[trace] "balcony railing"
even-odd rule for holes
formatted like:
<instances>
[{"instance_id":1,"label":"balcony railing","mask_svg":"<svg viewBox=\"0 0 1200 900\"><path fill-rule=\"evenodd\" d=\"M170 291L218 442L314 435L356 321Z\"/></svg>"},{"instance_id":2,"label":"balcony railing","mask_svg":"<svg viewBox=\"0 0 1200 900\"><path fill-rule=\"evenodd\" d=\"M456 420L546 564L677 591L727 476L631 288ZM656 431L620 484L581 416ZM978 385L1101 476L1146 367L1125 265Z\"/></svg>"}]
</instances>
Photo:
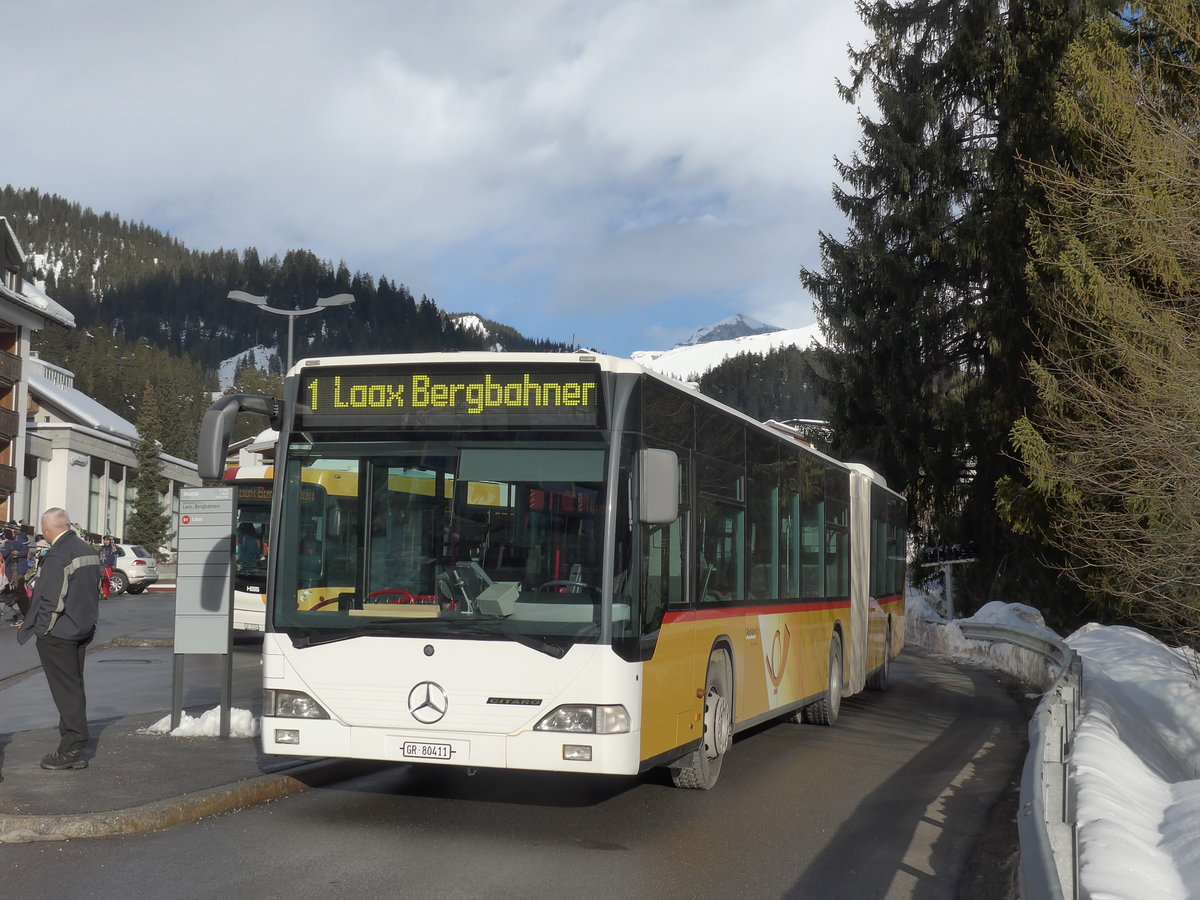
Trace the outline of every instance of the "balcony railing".
<instances>
[{"instance_id":1,"label":"balcony railing","mask_svg":"<svg viewBox=\"0 0 1200 900\"><path fill-rule=\"evenodd\" d=\"M19 431L19 417L18 413L6 409L0 408L0 438L10 441L16 438Z\"/></svg>"},{"instance_id":2,"label":"balcony railing","mask_svg":"<svg viewBox=\"0 0 1200 900\"><path fill-rule=\"evenodd\" d=\"M21 368L21 358L13 354L6 351L0 350L0 380L4 380L10 383L14 384L20 380Z\"/></svg>"},{"instance_id":3,"label":"balcony railing","mask_svg":"<svg viewBox=\"0 0 1200 900\"><path fill-rule=\"evenodd\" d=\"M16 491L18 477L17 468L7 465L0 465L0 492L4 495L10 495Z\"/></svg>"}]
</instances>

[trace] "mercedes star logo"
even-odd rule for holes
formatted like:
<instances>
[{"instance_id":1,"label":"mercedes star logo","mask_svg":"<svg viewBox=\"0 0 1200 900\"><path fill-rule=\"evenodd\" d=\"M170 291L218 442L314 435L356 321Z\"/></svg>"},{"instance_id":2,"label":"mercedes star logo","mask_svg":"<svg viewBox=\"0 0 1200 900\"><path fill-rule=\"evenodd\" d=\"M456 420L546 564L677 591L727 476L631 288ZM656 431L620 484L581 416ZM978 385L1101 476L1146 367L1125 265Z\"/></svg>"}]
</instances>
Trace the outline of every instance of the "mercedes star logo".
<instances>
[{"instance_id":1,"label":"mercedes star logo","mask_svg":"<svg viewBox=\"0 0 1200 900\"><path fill-rule=\"evenodd\" d=\"M448 698L445 690L435 682L426 681L416 684L412 689L408 697L408 707L411 715L419 722L423 724L432 724L441 720L446 713L448 706Z\"/></svg>"}]
</instances>

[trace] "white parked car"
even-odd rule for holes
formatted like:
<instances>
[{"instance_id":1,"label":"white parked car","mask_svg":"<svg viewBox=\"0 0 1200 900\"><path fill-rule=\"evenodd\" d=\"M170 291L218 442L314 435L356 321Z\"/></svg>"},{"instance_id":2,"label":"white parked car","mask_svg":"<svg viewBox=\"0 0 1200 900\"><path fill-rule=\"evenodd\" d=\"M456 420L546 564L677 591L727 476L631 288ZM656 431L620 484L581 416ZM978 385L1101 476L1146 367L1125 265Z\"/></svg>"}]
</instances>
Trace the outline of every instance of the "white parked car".
<instances>
[{"instance_id":1,"label":"white parked car","mask_svg":"<svg viewBox=\"0 0 1200 900\"><path fill-rule=\"evenodd\" d=\"M154 555L140 545L115 544L117 557L110 583L110 594L118 594L122 593L139 594L158 581L157 563Z\"/></svg>"}]
</instances>

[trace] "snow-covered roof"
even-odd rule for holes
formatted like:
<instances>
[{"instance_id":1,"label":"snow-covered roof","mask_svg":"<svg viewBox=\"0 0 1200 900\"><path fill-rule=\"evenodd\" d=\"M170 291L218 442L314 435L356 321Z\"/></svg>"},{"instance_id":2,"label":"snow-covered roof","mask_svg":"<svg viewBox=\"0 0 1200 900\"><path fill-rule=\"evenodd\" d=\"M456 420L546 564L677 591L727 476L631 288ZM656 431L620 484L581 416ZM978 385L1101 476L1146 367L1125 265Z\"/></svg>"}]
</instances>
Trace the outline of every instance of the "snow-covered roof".
<instances>
[{"instance_id":1,"label":"snow-covered roof","mask_svg":"<svg viewBox=\"0 0 1200 900\"><path fill-rule=\"evenodd\" d=\"M0 235L4 242L0 248L2 255L0 262L6 268L19 268L24 264L25 254L15 233L6 217L0 216L0 223L3 227L3 231Z\"/></svg>"},{"instance_id":2,"label":"snow-covered roof","mask_svg":"<svg viewBox=\"0 0 1200 900\"><path fill-rule=\"evenodd\" d=\"M0 296L41 316L71 327L75 327L75 319L72 313L52 299L39 287L27 281L21 280L18 291L16 280L23 267L26 256L7 218L0 216L0 269L14 274L12 279L0 278Z\"/></svg>"},{"instance_id":3,"label":"snow-covered roof","mask_svg":"<svg viewBox=\"0 0 1200 900\"><path fill-rule=\"evenodd\" d=\"M64 415L73 419L79 424L132 441L137 441L139 437L136 427L131 423L82 392L69 385L73 379L73 373L39 359L30 359L27 374L29 390L37 400L51 404L61 410Z\"/></svg>"},{"instance_id":4,"label":"snow-covered roof","mask_svg":"<svg viewBox=\"0 0 1200 900\"><path fill-rule=\"evenodd\" d=\"M28 281L23 281L21 299L27 307L55 321L68 327L75 327L76 323L72 313L51 298L37 285Z\"/></svg>"}]
</instances>

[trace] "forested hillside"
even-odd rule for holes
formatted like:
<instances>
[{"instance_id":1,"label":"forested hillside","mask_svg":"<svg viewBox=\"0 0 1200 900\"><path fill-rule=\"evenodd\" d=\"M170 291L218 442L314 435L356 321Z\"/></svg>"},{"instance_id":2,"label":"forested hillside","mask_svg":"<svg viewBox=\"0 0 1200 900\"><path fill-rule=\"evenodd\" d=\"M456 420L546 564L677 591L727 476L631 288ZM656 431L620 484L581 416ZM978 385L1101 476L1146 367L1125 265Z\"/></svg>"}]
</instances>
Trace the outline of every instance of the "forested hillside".
<instances>
[{"instance_id":1,"label":"forested hillside","mask_svg":"<svg viewBox=\"0 0 1200 900\"><path fill-rule=\"evenodd\" d=\"M546 351L568 349L564 343L526 338L507 326L485 320L488 333L463 326L428 297L417 298L402 284L319 259L308 250L291 250L282 258L261 259L255 248L197 251L143 223L130 223L108 212L99 214L61 197L9 185L0 190L0 215L7 217L27 253L26 279L44 281L49 295L75 315L76 330L49 326L35 338L35 349L48 361L75 371L77 387L132 421L136 421L147 383L170 402L178 421L167 423L162 440L167 453L194 459L195 435L208 392L216 388L215 370L221 361L255 345L287 347L287 318L267 315L226 298L235 289L269 297L273 307L310 307L318 297L347 292L356 296L354 305L295 319L295 356L351 353L494 349Z\"/></svg>"},{"instance_id":2,"label":"forested hillside","mask_svg":"<svg viewBox=\"0 0 1200 900\"><path fill-rule=\"evenodd\" d=\"M826 405L818 391L818 380L812 367L812 352L791 346L772 349L765 356L747 353L731 358L699 378L700 389L703 393L739 410L758 420L824 419L827 414Z\"/></svg>"}]
</instances>

